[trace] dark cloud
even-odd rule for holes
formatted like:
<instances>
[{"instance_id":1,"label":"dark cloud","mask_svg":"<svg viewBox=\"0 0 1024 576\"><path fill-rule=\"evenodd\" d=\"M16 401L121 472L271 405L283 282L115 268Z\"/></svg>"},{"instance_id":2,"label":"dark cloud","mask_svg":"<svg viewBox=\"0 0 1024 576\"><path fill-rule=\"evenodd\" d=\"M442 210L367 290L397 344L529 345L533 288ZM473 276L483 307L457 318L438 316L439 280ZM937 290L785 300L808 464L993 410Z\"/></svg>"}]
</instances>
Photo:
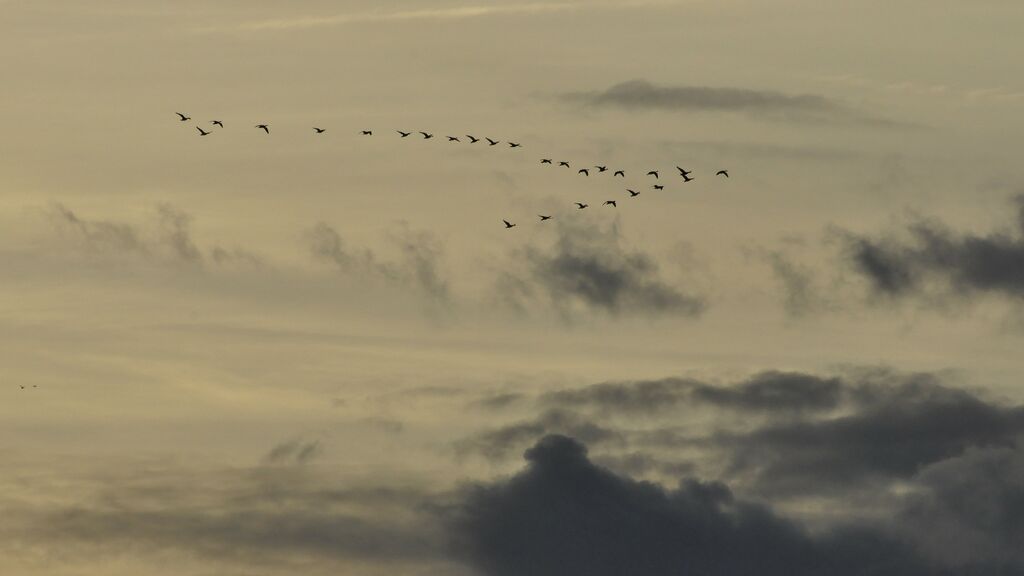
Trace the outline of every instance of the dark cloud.
<instances>
[{"instance_id":1,"label":"dark cloud","mask_svg":"<svg viewBox=\"0 0 1024 576\"><path fill-rule=\"evenodd\" d=\"M494 429L460 440L455 447L459 454L477 454L492 460L500 460L506 458L510 452L529 444L546 435L554 433L568 434L589 443L622 442L622 437L619 433L591 421L573 412L559 409L551 409L545 411L535 419L519 422Z\"/></svg>"},{"instance_id":2,"label":"dark cloud","mask_svg":"<svg viewBox=\"0 0 1024 576\"><path fill-rule=\"evenodd\" d=\"M929 293L932 289L943 295L969 296L978 293L998 294L1018 299L1024 297L1024 196L1015 199L1017 214L1016 230L1011 232L997 231L982 235L955 232L938 223L917 220L908 227L909 240L902 240L891 237L873 238L852 233L844 233L846 253L853 267L866 279L877 293L892 297Z\"/></svg>"},{"instance_id":3,"label":"dark cloud","mask_svg":"<svg viewBox=\"0 0 1024 576\"><path fill-rule=\"evenodd\" d=\"M556 225L557 238L549 249L527 247L515 259L526 265L521 274L507 273L499 281L499 291L520 308L530 301L541 300L546 301L568 317L580 309L605 312L612 315L629 314L699 316L706 308L705 300L663 280L656 262L646 253L626 248L616 227L585 226L560 222Z\"/></svg>"},{"instance_id":4,"label":"dark cloud","mask_svg":"<svg viewBox=\"0 0 1024 576\"><path fill-rule=\"evenodd\" d=\"M58 203L52 206L50 213L59 230L76 235L78 239L82 240L88 249L99 251L126 252L145 252L146 246L133 226L124 223L100 220L87 220L83 219L62 204Z\"/></svg>"},{"instance_id":5,"label":"dark cloud","mask_svg":"<svg viewBox=\"0 0 1024 576\"><path fill-rule=\"evenodd\" d=\"M470 488L452 522L456 552L487 576L535 575L540 576L571 576L695 574L751 574L796 576L825 574L894 576L952 574L927 564L911 547L880 531L867 528L834 529L813 537L797 525L774 514L770 509L738 500L724 484L686 480L675 491L616 475L591 463L582 444L565 436L547 436L526 452L527 469L508 480Z\"/></svg>"},{"instance_id":6,"label":"dark cloud","mask_svg":"<svg viewBox=\"0 0 1024 576\"><path fill-rule=\"evenodd\" d=\"M780 284L783 292L783 306L788 315L795 317L802 317L822 310L826 305L825 300L820 291L815 284L812 270L794 262L780 251L772 251L765 255L767 261Z\"/></svg>"}]
</instances>

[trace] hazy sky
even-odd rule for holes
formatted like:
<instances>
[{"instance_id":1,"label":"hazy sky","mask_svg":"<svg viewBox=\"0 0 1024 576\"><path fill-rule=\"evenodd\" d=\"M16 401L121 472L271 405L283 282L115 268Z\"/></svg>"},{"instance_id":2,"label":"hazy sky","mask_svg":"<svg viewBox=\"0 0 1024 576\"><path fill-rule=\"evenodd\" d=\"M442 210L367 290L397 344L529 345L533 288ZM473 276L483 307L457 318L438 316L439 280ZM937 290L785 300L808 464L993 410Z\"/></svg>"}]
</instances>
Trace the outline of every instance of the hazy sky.
<instances>
[{"instance_id":1,"label":"hazy sky","mask_svg":"<svg viewBox=\"0 0 1024 576\"><path fill-rule=\"evenodd\" d=\"M270 0L0 0L0 367L0 574L77 575L467 574L477 576L723 574L1024 574L1024 363L1024 167L1019 158L1024 127L1024 4L1004 0L882 2L599 0L458 2ZM683 184L675 166L693 170L695 181ZM502 141L469 144L466 134Z\"/></svg>"}]
</instances>

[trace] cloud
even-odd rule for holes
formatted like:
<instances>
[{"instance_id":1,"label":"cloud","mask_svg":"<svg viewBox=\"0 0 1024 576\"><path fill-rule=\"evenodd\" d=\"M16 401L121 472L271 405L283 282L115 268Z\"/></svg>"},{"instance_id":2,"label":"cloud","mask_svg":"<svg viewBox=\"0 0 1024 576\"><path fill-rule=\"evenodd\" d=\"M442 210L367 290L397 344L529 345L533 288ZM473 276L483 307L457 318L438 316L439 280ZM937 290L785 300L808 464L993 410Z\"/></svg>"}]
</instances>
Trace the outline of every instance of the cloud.
<instances>
[{"instance_id":1,"label":"cloud","mask_svg":"<svg viewBox=\"0 0 1024 576\"><path fill-rule=\"evenodd\" d=\"M504 272L499 281L499 292L514 306L521 307L538 300L548 303L568 318L581 311L600 311L614 316L625 314L658 315L667 314L695 317L703 313L707 305L703 298L688 293L661 278L659 268L652 257L643 252L625 247L616 227L589 227L561 222L556 226L557 238L549 249L526 247L513 260L526 266L520 273Z\"/></svg>"},{"instance_id":2,"label":"cloud","mask_svg":"<svg viewBox=\"0 0 1024 576\"><path fill-rule=\"evenodd\" d=\"M874 238L847 232L842 233L846 255L853 268L866 279L876 293L891 297L901 297L931 293L964 297L980 294L995 294L1018 299L1024 297L1024 196L1015 198L1017 214L1016 232L997 231L982 235L956 232L939 223L917 220L908 227L909 242L893 238Z\"/></svg>"},{"instance_id":3,"label":"cloud","mask_svg":"<svg viewBox=\"0 0 1024 576\"><path fill-rule=\"evenodd\" d=\"M584 445L566 436L547 436L526 452L527 468L510 479L470 488L451 522L456 552L486 576L509 576L528 573L540 576L573 576L695 574L751 574L796 576L821 574L894 576L952 574L928 564L908 545L874 528L836 528L814 537L794 523L774 514L770 509L737 499L725 484L685 480L674 490L616 475L591 463Z\"/></svg>"},{"instance_id":4,"label":"cloud","mask_svg":"<svg viewBox=\"0 0 1024 576\"><path fill-rule=\"evenodd\" d=\"M554 433L567 434L590 443L622 441L621 435L610 429L595 423L571 411L556 409L550 409L533 419L504 426L465 438L456 443L455 449L460 455L477 454L492 460L501 460L507 457L511 451L533 442L543 436Z\"/></svg>"},{"instance_id":5,"label":"cloud","mask_svg":"<svg viewBox=\"0 0 1024 576\"><path fill-rule=\"evenodd\" d=\"M808 267L802 266L787 258L785 254L779 251L771 251L765 255L774 275L781 285L783 292L783 305L786 313L793 317L802 317L819 311L826 307L827 303L815 283L813 273Z\"/></svg>"},{"instance_id":6,"label":"cloud","mask_svg":"<svg viewBox=\"0 0 1024 576\"><path fill-rule=\"evenodd\" d=\"M264 461L270 464L286 464L290 463L305 464L321 454L323 449L319 440L315 440L306 442L299 440L292 440L277 445L272 448L265 457Z\"/></svg>"}]
</instances>

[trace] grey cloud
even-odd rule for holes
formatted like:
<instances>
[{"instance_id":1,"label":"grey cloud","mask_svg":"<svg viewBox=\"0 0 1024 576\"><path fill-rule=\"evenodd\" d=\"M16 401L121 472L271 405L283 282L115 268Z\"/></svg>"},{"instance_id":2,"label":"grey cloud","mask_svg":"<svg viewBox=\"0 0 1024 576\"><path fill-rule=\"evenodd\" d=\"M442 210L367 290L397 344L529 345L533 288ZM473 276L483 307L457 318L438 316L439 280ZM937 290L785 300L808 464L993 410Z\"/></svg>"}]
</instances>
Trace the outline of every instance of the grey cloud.
<instances>
[{"instance_id":1,"label":"grey cloud","mask_svg":"<svg viewBox=\"0 0 1024 576\"><path fill-rule=\"evenodd\" d=\"M784 309L792 317L802 317L819 311L826 307L825 300L815 283L813 274L811 270L792 261L786 255L779 251L773 251L766 254L766 258L782 288Z\"/></svg>"},{"instance_id":2,"label":"grey cloud","mask_svg":"<svg viewBox=\"0 0 1024 576\"><path fill-rule=\"evenodd\" d=\"M295 463L302 464L307 463L322 453L322 447L319 440L308 441L292 440L277 445L272 448L264 458L265 462L273 464Z\"/></svg>"},{"instance_id":3,"label":"grey cloud","mask_svg":"<svg viewBox=\"0 0 1024 576\"><path fill-rule=\"evenodd\" d=\"M622 442L621 434L591 421L571 411L555 409L545 411L535 419L520 422L493 429L458 441L455 446L457 452L462 455L477 454L492 460L500 460L506 458L512 450L521 448L545 435L555 433L568 434L590 443Z\"/></svg>"},{"instance_id":4,"label":"grey cloud","mask_svg":"<svg viewBox=\"0 0 1024 576\"><path fill-rule=\"evenodd\" d=\"M135 228L129 224L102 220L86 220L81 218L71 210L62 204L58 203L51 208L51 216L60 230L73 233L84 242L87 248L99 251L128 252L144 252L146 247Z\"/></svg>"}]
</instances>

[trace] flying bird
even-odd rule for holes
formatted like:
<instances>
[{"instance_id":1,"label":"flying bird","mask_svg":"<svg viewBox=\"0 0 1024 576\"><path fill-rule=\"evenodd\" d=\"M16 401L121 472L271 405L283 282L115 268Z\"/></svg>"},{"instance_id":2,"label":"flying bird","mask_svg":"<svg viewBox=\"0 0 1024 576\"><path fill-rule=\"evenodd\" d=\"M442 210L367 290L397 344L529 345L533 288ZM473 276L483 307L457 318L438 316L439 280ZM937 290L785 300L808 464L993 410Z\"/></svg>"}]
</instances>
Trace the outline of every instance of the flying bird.
<instances>
[{"instance_id":1,"label":"flying bird","mask_svg":"<svg viewBox=\"0 0 1024 576\"><path fill-rule=\"evenodd\" d=\"M548 215L538 215L540 219L540 221L544 221L548 220L552 218L552 216Z\"/></svg>"},{"instance_id":2,"label":"flying bird","mask_svg":"<svg viewBox=\"0 0 1024 576\"><path fill-rule=\"evenodd\" d=\"M613 176L625 177L625 174L623 170L618 170L614 172Z\"/></svg>"},{"instance_id":3,"label":"flying bird","mask_svg":"<svg viewBox=\"0 0 1024 576\"><path fill-rule=\"evenodd\" d=\"M727 170L721 170L717 172L716 175L723 176L727 178L729 177L729 174Z\"/></svg>"},{"instance_id":4,"label":"flying bird","mask_svg":"<svg viewBox=\"0 0 1024 576\"><path fill-rule=\"evenodd\" d=\"M603 172L607 171L607 166L595 166L595 168L597 168L599 172Z\"/></svg>"},{"instance_id":5,"label":"flying bird","mask_svg":"<svg viewBox=\"0 0 1024 576\"><path fill-rule=\"evenodd\" d=\"M485 138L488 142L490 146L494 146L501 142L500 141L496 141L489 138Z\"/></svg>"},{"instance_id":6,"label":"flying bird","mask_svg":"<svg viewBox=\"0 0 1024 576\"><path fill-rule=\"evenodd\" d=\"M265 124L260 124L255 126L257 129L261 129L265 131L268 135L269 133L269 129L267 125Z\"/></svg>"},{"instance_id":7,"label":"flying bird","mask_svg":"<svg viewBox=\"0 0 1024 576\"><path fill-rule=\"evenodd\" d=\"M325 129L320 128L316 127L313 127L313 130L318 134L324 133L327 130Z\"/></svg>"},{"instance_id":8,"label":"flying bird","mask_svg":"<svg viewBox=\"0 0 1024 576\"><path fill-rule=\"evenodd\" d=\"M179 112L176 112L180 119L180 121L184 122L190 120L191 118Z\"/></svg>"},{"instance_id":9,"label":"flying bird","mask_svg":"<svg viewBox=\"0 0 1024 576\"><path fill-rule=\"evenodd\" d=\"M574 203L576 204L577 208L581 210L587 208L588 206L588 204L578 202Z\"/></svg>"},{"instance_id":10,"label":"flying bird","mask_svg":"<svg viewBox=\"0 0 1024 576\"><path fill-rule=\"evenodd\" d=\"M196 127L196 128L199 132L201 136L205 136L210 134L210 132L202 130L203 129L197 126Z\"/></svg>"},{"instance_id":11,"label":"flying bird","mask_svg":"<svg viewBox=\"0 0 1024 576\"><path fill-rule=\"evenodd\" d=\"M693 171L688 171L682 168L677 166L677 170L680 172L680 176L682 176L684 180L684 182L688 182L692 180L693 179L688 176L693 173L691 172Z\"/></svg>"},{"instance_id":12,"label":"flying bird","mask_svg":"<svg viewBox=\"0 0 1024 576\"><path fill-rule=\"evenodd\" d=\"M614 200L606 200L603 205L610 205L613 207L617 207L617 202Z\"/></svg>"},{"instance_id":13,"label":"flying bird","mask_svg":"<svg viewBox=\"0 0 1024 576\"><path fill-rule=\"evenodd\" d=\"M691 178L687 175L683 175L684 182L689 182L693 180L693 178Z\"/></svg>"},{"instance_id":14,"label":"flying bird","mask_svg":"<svg viewBox=\"0 0 1024 576\"><path fill-rule=\"evenodd\" d=\"M461 140L457 137L451 136L447 136L448 141L451 142L461 142Z\"/></svg>"},{"instance_id":15,"label":"flying bird","mask_svg":"<svg viewBox=\"0 0 1024 576\"><path fill-rule=\"evenodd\" d=\"M516 224L508 222L507 220L502 220L504 224L506 229L508 229L512 228L516 226Z\"/></svg>"},{"instance_id":16,"label":"flying bird","mask_svg":"<svg viewBox=\"0 0 1024 576\"><path fill-rule=\"evenodd\" d=\"M665 186L661 185L653 185L652 188L656 190L663 190Z\"/></svg>"},{"instance_id":17,"label":"flying bird","mask_svg":"<svg viewBox=\"0 0 1024 576\"><path fill-rule=\"evenodd\" d=\"M368 136L373 135L373 134L372 130L362 130L361 133L361 135Z\"/></svg>"},{"instance_id":18,"label":"flying bird","mask_svg":"<svg viewBox=\"0 0 1024 576\"><path fill-rule=\"evenodd\" d=\"M542 159L541 162L543 164L552 164L552 160L550 159Z\"/></svg>"},{"instance_id":19,"label":"flying bird","mask_svg":"<svg viewBox=\"0 0 1024 576\"><path fill-rule=\"evenodd\" d=\"M559 166L563 166L567 168L571 167L567 161L560 161L559 164Z\"/></svg>"},{"instance_id":20,"label":"flying bird","mask_svg":"<svg viewBox=\"0 0 1024 576\"><path fill-rule=\"evenodd\" d=\"M631 189L627 189L627 191L630 195L630 197L635 197L639 195L640 193L635 191Z\"/></svg>"},{"instance_id":21,"label":"flying bird","mask_svg":"<svg viewBox=\"0 0 1024 576\"><path fill-rule=\"evenodd\" d=\"M219 127L223 128L224 126L222 122L218 120L215 120L211 121L212 126L213 125L219 126Z\"/></svg>"},{"instance_id":22,"label":"flying bird","mask_svg":"<svg viewBox=\"0 0 1024 576\"><path fill-rule=\"evenodd\" d=\"M521 143L509 142L508 143L511 148L516 148L521 147Z\"/></svg>"},{"instance_id":23,"label":"flying bird","mask_svg":"<svg viewBox=\"0 0 1024 576\"><path fill-rule=\"evenodd\" d=\"M433 134L428 133L420 131L419 133L423 136L423 139L429 139L433 137Z\"/></svg>"},{"instance_id":24,"label":"flying bird","mask_svg":"<svg viewBox=\"0 0 1024 576\"><path fill-rule=\"evenodd\" d=\"M652 170L647 173L647 175L653 175L656 179L659 178L659 172L656 170Z\"/></svg>"},{"instance_id":25,"label":"flying bird","mask_svg":"<svg viewBox=\"0 0 1024 576\"><path fill-rule=\"evenodd\" d=\"M582 174L586 176L589 176L589 170L587 169L580 169L578 172L578 174Z\"/></svg>"},{"instance_id":26,"label":"flying bird","mask_svg":"<svg viewBox=\"0 0 1024 576\"><path fill-rule=\"evenodd\" d=\"M471 135L465 135L470 139L470 143L477 143L479 140L479 138L477 138Z\"/></svg>"},{"instance_id":27,"label":"flying bird","mask_svg":"<svg viewBox=\"0 0 1024 576\"><path fill-rule=\"evenodd\" d=\"M399 130L395 130L402 136L400 137L405 138L412 134L410 133L412 132L404 132Z\"/></svg>"}]
</instances>

